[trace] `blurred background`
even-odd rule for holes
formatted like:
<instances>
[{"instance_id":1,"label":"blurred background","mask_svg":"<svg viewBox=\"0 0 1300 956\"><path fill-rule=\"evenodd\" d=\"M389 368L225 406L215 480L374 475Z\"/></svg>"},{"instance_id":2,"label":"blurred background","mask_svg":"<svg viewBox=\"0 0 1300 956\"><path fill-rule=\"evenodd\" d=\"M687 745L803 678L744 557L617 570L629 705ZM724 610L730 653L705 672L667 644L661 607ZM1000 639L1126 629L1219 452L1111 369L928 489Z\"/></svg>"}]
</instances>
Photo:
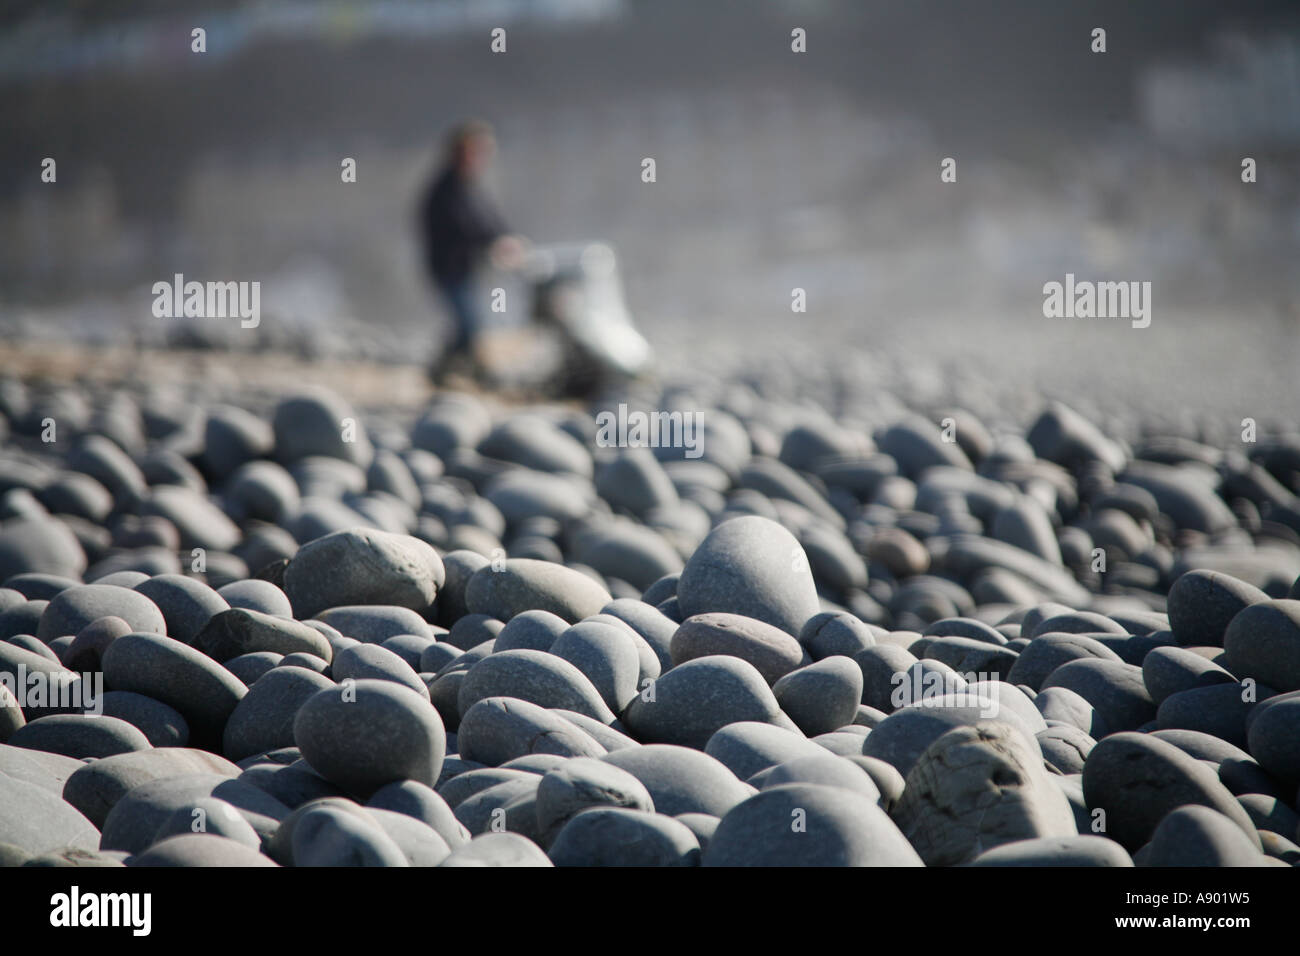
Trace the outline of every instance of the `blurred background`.
<instances>
[{"instance_id":1,"label":"blurred background","mask_svg":"<svg viewBox=\"0 0 1300 956\"><path fill-rule=\"evenodd\" d=\"M164 372L164 349L287 355L377 365L425 362L446 322L419 264L414 207L447 126L469 115L492 121L501 147L493 182L512 227L541 243L603 238L618 249L630 308L665 366L805 365L860 352L895 369L927 364L1030 391L1294 421L1300 388L1300 15L1296 0L1101 0L1064 4L1027 0L915 0L870 4L848 0L376 0L204 0L113 3L7 0L0 20L0 372L82 375L115 354L120 368ZM255 331L224 320L155 319L150 285L180 272L188 278L261 281L263 322ZM1044 319L1042 286L1071 272L1082 278L1153 282L1152 326L1134 331L1126 321ZM957 184L939 182L942 158L957 159ZM40 182L42 158L57 159L58 184ZM340 183L341 158L357 159L357 183ZM207 29L207 53L190 53L192 27ZM507 29L507 53L489 51L491 28ZM807 54L790 52L790 29L807 30ZM641 158L656 158L658 182L641 183ZM1107 29L1107 53L1090 52L1091 29ZM1241 159L1257 160L1258 183L1241 183ZM793 287L807 290L807 313L790 313Z\"/></svg>"}]
</instances>

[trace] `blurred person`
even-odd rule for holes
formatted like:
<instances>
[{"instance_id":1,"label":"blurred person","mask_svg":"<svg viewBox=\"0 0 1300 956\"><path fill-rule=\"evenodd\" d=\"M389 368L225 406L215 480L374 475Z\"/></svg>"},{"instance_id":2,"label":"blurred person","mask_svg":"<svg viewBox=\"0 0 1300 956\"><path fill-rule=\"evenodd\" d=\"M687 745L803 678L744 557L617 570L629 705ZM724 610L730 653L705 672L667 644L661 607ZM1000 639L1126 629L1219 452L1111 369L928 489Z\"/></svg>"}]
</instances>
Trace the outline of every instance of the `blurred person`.
<instances>
[{"instance_id":1,"label":"blurred person","mask_svg":"<svg viewBox=\"0 0 1300 956\"><path fill-rule=\"evenodd\" d=\"M528 244L522 237L512 234L483 182L496 153L496 141L491 126L476 119L457 126L448 137L445 156L422 197L419 213L426 268L450 311L454 328L430 372L438 380L451 368L467 364L475 372L480 368L480 338L484 330L486 309L477 280L486 265L501 269L518 268L524 261Z\"/></svg>"}]
</instances>

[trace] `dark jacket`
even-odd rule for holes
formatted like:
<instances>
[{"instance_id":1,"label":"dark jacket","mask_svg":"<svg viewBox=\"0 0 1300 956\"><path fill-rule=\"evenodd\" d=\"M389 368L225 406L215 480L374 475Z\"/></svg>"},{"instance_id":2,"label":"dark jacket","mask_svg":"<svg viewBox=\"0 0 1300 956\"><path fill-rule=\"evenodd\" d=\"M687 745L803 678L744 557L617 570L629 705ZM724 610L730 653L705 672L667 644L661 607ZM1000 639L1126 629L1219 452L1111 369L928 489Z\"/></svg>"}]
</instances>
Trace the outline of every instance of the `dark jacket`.
<instances>
[{"instance_id":1,"label":"dark jacket","mask_svg":"<svg viewBox=\"0 0 1300 956\"><path fill-rule=\"evenodd\" d=\"M426 265L437 284L444 285L460 283L472 274L493 241L508 233L508 228L491 199L481 187L465 179L450 166L437 176L426 192L420 210Z\"/></svg>"}]
</instances>

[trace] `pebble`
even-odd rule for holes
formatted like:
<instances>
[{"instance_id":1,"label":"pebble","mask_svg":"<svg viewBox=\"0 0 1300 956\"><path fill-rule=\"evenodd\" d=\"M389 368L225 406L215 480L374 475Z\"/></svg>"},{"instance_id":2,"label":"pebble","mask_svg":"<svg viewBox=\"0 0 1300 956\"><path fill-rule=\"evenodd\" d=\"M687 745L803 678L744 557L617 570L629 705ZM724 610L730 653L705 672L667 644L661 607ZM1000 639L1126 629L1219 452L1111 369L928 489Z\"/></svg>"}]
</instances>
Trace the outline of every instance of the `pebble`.
<instances>
[{"instance_id":1,"label":"pebble","mask_svg":"<svg viewBox=\"0 0 1300 956\"><path fill-rule=\"evenodd\" d=\"M1189 804L1205 806L1224 814L1249 835L1256 833L1248 816L1212 770L1170 743L1145 734L1122 732L1103 738L1092 750L1084 768L1082 781L1087 807L1105 812L1105 834L1132 851L1148 842L1161 820L1174 809Z\"/></svg>"},{"instance_id":2,"label":"pebble","mask_svg":"<svg viewBox=\"0 0 1300 956\"><path fill-rule=\"evenodd\" d=\"M1255 700L1247 700L1244 688L1236 683L1220 684L1214 686L1193 688L1170 695L1159 706L1156 722L1159 729L1189 729L1209 734L1240 747L1247 747L1247 719L1256 705ZM1256 692L1266 696L1272 692L1260 687Z\"/></svg>"},{"instance_id":3,"label":"pebble","mask_svg":"<svg viewBox=\"0 0 1300 956\"><path fill-rule=\"evenodd\" d=\"M1143 682L1153 701L1159 706L1168 698L1181 692L1203 687L1237 683L1232 674L1219 665L1192 651L1177 647L1158 647L1153 649L1144 657L1142 665Z\"/></svg>"},{"instance_id":4,"label":"pebble","mask_svg":"<svg viewBox=\"0 0 1300 956\"><path fill-rule=\"evenodd\" d=\"M1207 570L1192 570L1178 577L1170 587L1168 598L1169 627L1176 641L1182 646L1212 646L1223 647L1226 631L1233 618L1245 607L1267 601L1268 595L1248 583L1219 572Z\"/></svg>"},{"instance_id":5,"label":"pebble","mask_svg":"<svg viewBox=\"0 0 1300 956\"><path fill-rule=\"evenodd\" d=\"M888 815L871 798L843 788L799 783L772 787L745 800L724 814L704 853L702 863L706 866L922 866L923 862Z\"/></svg>"},{"instance_id":6,"label":"pebble","mask_svg":"<svg viewBox=\"0 0 1300 956\"><path fill-rule=\"evenodd\" d=\"M594 807L572 817L559 831L548 853L555 866L698 866L701 854L698 841L687 826L670 816L637 810L612 807Z\"/></svg>"},{"instance_id":7,"label":"pebble","mask_svg":"<svg viewBox=\"0 0 1300 956\"><path fill-rule=\"evenodd\" d=\"M1040 753L1034 730L1009 708L1002 709L996 701L972 696L935 697L897 710L870 732L863 745L863 755L884 760L906 776L933 742L954 727L969 726L994 718L1007 723L1020 732L1031 749Z\"/></svg>"},{"instance_id":8,"label":"pebble","mask_svg":"<svg viewBox=\"0 0 1300 956\"><path fill-rule=\"evenodd\" d=\"M60 636L77 634L88 625L100 618L112 616L126 621L133 631L164 635L168 635L168 626L160 609L147 595L125 588L108 585L91 584L71 587L61 591L52 598L41 614L39 627L35 633L36 638L46 643Z\"/></svg>"},{"instance_id":9,"label":"pebble","mask_svg":"<svg viewBox=\"0 0 1300 956\"><path fill-rule=\"evenodd\" d=\"M605 723L611 723L615 716L591 681L576 667L564 659L545 652L526 650L510 650L488 655L467 669L458 691L457 709L462 718L476 702L490 697L515 696L544 708L553 707L571 710Z\"/></svg>"},{"instance_id":10,"label":"pebble","mask_svg":"<svg viewBox=\"0 0 1300 956\"><path fill-rule=\"evenodd\" d=\"M43 717L29 722L12 733L6 742L11 746L58 754L79 759L107 757L123 753L150 749L152 745L144 734L130 723L114 717L77 714L60 714Z\"/></svg>"},{"instance_id":11,"label":"pebble","mask_svg":"<svg viewBox=\"0 0 1300 956\"><path fill-rule=\"evenodd\" d=\"M547 845L551 843L562 828L577 814L595 807L614 807L650 813L655 811L654 803L646 787L633 775L610 764L588 757L576 757L562 762L562 766L546 773L538 784L536 806L538 827Z\"/></svg>"},{"instance_id":12,"label":"pebble","mask_svg":"<svg viewBox=\"0 0 1300 956\"><path fill-rule=\"evenodd\" d=\"M1287 694L1264 702L1258 705L1249 722L1247 735L1249 752L1259 764L1277 779L1291 785L1300 783L1300 694Z\"/></svg>"},{"instance_id":13,"label":"pebble","mask_svg":"<svg viewBox=\"0 0 1300 956\"><path fill-rule=\"evenodd\" d=\"M705 656L726 655L736 657L750 664L771 684L798 668L805 661L805 652L797 640L788 633L754 618L732 613L702 613L689 617L679 626L671 641L670 650L674 666Z\"/></svg>"},{"instance_id":14,"label":"pebble","mask_svg":"<svg viewBox=\"0 0 1300 956\"><path fill-rule=\"evenodd\" d=\"M247 783L211 773L192 773L184 775L153 780L136 786L118 800L104 821L99 849L140 853L150 846L159 828L176 810L192 806L195 800L206 797L216 797L235 807L264 841L270 838L279 824L290 812L287 807L263 791Z\"/></svg>"},{"instance_id":15,"label":"pebble","mask_svg":"<svg viewBox=\"0 0 1300 956\"><path fill-rule=\"evenodd\" d=\"M1133 867L1133 861L1125 849L1114 841L1092 833L1058 837L1040 837L1004 843L981 853L970 862L970 866L985 867Z\"/></svg>"},{"instance_id":16,"label":"pebble","mask_svg":"<svg viewBox=\"0 0 1300 956\"><path fill-rule=\"evenodd\" d=\"M284 570L284 587L298 618L312 617L327 608L359 604L386 604L422 611L433 603L445 574L441 560L432 546L414 537L369 529L349 529L332 533L303 545Z\"/></svg>"},{"instance_id":17,"label":"pebble","mask_svg":"<svg viewBox=\"0 0 1300 956\"><path fill-rule=\"evenodd\" d=\"M420 695L390 681L362 679L345 686L320 690L298 708L293 727L295 742L314 771L351 793L367 797L385 784L409 778L432 786L437 782L446 750L445 728L436 710ZM377 739L385 742L383 747L374 746Z\"/></svg>"},{"instance_id":18,"label":"pebble","mask_svg":"<svg viewBox=\"0 0 1300 956\"><path fill-rule=\"evenodd\" d=\"M810 754L788 760L759 772L750 778L750 784L762 790L793 783L816 784L843 788L863 795L883 805L884 797L871 775L863 767L855 765L852 761L829 754ZM899 794L902 789L900 779Z\"/></svg>"},{"instance_id":19,"label":"pebble","mask_svg":"<svg viewBox=\"0 0 1300 956\"><path fill-rule=\"evenodd\" d=\"M170 638L152 634L131 633L117 638L103 655L104 680L110 689L135 692L160 701L179 711L189 724L194 741L201 746L218 746L226 722L240 700L247 692L247 687L217 662L196 649Z\"/></svg>"},{"instance_id":20,"label":"pebble","mask_svg":"<svg viewBox=\"0 0 1300 956\"><path fill-rule=\"evenodd\" d=\"M433 634L431 627L420 614L408 607L370 603L356 606L335 606L314 615L314 620L327 625L346 637L363 643L380 644L400 635L412 635L431 638Z\"/></svg>"},{"instance_id":21,"label":"pebble","mask_svg":"<svg viewBox=\"0 0 1300 956\"><path fill-rule=\"evenodd\" d=\"M971 726L953 727L930 744L906 775L905 790L891 816L926 865L955 865L968 862L990 846L1026 839L1073 836L1076 832L1074 816L1064 795L1052 784L1040 754L1013 728L999 721L983 721Z\"/></svg>"},{"instance_id":22,"label":"pebble","mask_svg":"<svg viewBox=\"0 0 1300 956\"><path fill-rule=\"evenodd\" d=\"M624 712L623 719L635 737L642 742L676 744L702 750L716 731L730 724L745 721L768 723L793 729L795 725L781 710L765 679L753 666L739 658L718 655L696 658L674 667L635 697Z\"/></svg>"},{"instance_id":23,"label":"pebble","mask_svg":"<svg viewBox=\"0 0 1300 956\"><path fill-rule=\"evenodd\" d=\"M1162 819L1152 835L1144 865L1152 867L1233 867L1262 865L1262 855L1257 836L1253 841L1244 834L1238 822L1206 806L1192 805L1175 808Z\"/></svg>"},{"instance_id":24,"label":"pebble","mask_svg":"<svg viewBox=\"0 0 1300 956\"><path fill-rule=\"evenodd\" d=\"M1156 706L1147 691L1143 682L1141 668L1129 664L1101 659L1081 659L1068 662L1055 669L1042 684L1042 689L1061 687L1075 691L1092 705L1113 732L1133 730L1156 718Z\"/></svg>"},{"instance_id":25,"label":"pebble","mask_svg":"<svg viewBox=\"0 0 1300 956\"><path fill-rule=\"evenodd\" d=\"M1063 774L1071 774L1082 773L1086 759L1096 741L1084 731L1072 725L1065 725L1047 728L1036 735L1044 760Z\"/></svg>"},{"instance_id":26,"label":"pebble","mask_svg":"<svg viewBox=\"0 0 1300 956\"><path fill-rule=\"evenodd\" d=\"M478 835L468 843L456 848L439 866L443 867L548 867L554 865L541 849L532 841L515 833L501 832Z\"/></svg>"},{"instance_id":27,"label":"pebble","mask_svg":"<svg viewBox=\"0 0 1300 956\"><path fill-rule=\"evenodd\" d=\"M219 588L217 593L228 603L229 607L247 609L286 618L292 617L292 607L286 594L278 587L270 582L256 579L239 580Z\"/></svg>"},{"instance_id":28,"label":"pebble","mask_svg":"<svg viewBox=\"0 0 1300 956\"><path fill-rule=\"evenodd\" d=\"M0 707L0 739L63 753L0 744L0 788L19 782L46 796L5 791L0 817L22 840L99 825L132 850L77 850L74 839L2 850L17 860L159 863L266 863L249 834L282 864L551 865L543 850L578 823L556 862L623 862L630 833L652 862L945 862L1122 865L1158 861L1159 842L1222 864L1223 819L1251 843L1248 859L1284 865L1299 856L1292 807L1300 782L1291 644L1300 646L1297 590L1295 459L1269 451L1250 463L1202 443L1151 432L1133 415L1098 426L1076 411L1050 404L1021 437L1014 410L943 411L959 421L957 443L943 442L937 420L908 410L914 395L873 405L852 388L837 395L833 418L779 375L751 385L726 377L638 397L639 404L706 409L706 456L687 460L680 449L597 449L592 408L518 406L441 393L411 428L390 408L364 414L326 391L284 399L269 413L197 399L160 403L70 388L33 406L0 384L0 404L19 438L0 463L0 673L105 674L101 719L34 705ZM239 806L238 837L186 832L187 810ZM913 785L935 749L980 757L935 777L936 811ZM51 407L86 433L38 448L31 415ZM1188 805L1222 815L1184 839L1152 839ZM961 842L974 808L1012 821L975 845ZM1044 806L1071 829L1034 837ZM1110 571L1090 571L1092 548L1106 549ZM8 805L22 805L39 824L14 824ZM1106 811L1105 836L1092 833L1094 808Z\"/></svg>"},{"instance_id":29,"label":"pebble","mask_svg":"<svg viewBox=\"0 0 1300 956\"><path fill-rule=\"evenodd\" d=\"M228 839L260 852L261 842L257 833L233 805L223 800L211 797L202 797L176 809L161 823L152 840L152 846L171 837L195 833L203 833Z\"/></svg>"},{"instance_id":30,"label":"pebble","mask_svg":"<svg viewBox=\"0 0 1300 956\"><path fill-rule=\"evenodd\" d=\"M494 648L497 651L524 649L540 651L549 651L555 642L569 627L569 623L557 615L545 610L529 610L517 614L508 621L496 636Z\"/></svg>"},{"instance_id":31,"label":"pebble","mask_svg":"<svg viewBox=\"0 0 1300 956\"><path fill-rule=\"evenodd\" d=\"M226 724L223 734L222 752L229 760L236 761L271 750L295 745L294 721L299 709L317 693L335 687L331 680L304 668L287 667L271 669L250 686L247 694L239 701Z\"/></svg>"},{"instance_id":32,"label":"pebble","mask_svg":"<svg viewBox=\"0 0 1300 956\"><path fill-rule=\"evenodd\" d=\"M349 680L372 679L390 681L413 691L428 700L429 690L413 668L397 654L381 646L372 644L358 644L340 651L331 664L331 678L341 684Z\"/></svg>"},{"instance_id":33,"label":"pebble","mask_svg":"<svg viewBox=\"0 0 1300 956\"><path fill-rule=\"evenodd\" d=\"M538 609L551 612L571 624L597 613L612 600L607 590L587 576L571 568L531 559L507 559L498 570L490 565L475 572L466 587L466 605L469 612L484 614L505 622L524 611Z\"/></svg>"},{"instance_id":34,"label":"pebble","mask_svg":"<svg viewBox=\"0 0 1300 956\"><path fill-rule=\"evenodd\" d=\"M462 757L494 768L528 754L555 754L567 757L598 757L606 754L606 748L574 722L533 703L513 698L489 696L479 700L464 710L457 735L459 750Z\"/></svg>"},{"instance_id":35,"label":"pebble","mask_svg":"<svg viewBox=\"0 0 1300 956\"><path fill-rule=\"evenodd\" d=\"M470 834L456 819L447 801L432 788L413 780L404 780L388 784L376 791L367 804L368 808L406 814L432 828L452 850L470 842Z\"/></svg>"},{"instance_id":36,"label":"pebble","mask_svg":"<svg viewBox=\"0 0 1300 956\"><path fill-rule=\"evenodd\" d=\"M229 609L229 604L220 594L202 582L186 576L166 574L149 578L135 586L135 590L151 600L161 611L166 623L166 635L188 644L193 644L197 636L214 616ZM136 626L134 630L149 630Z\"/></svg>"},{"instance_id":37,"label":"pebble","mask_svg":"<svg viewBox=\"0 0 1300 956\"><path fill-rule=\"evenodd\" d=\"M0 844L10 844L33 856L67 847L94 850L99 846L100 835L94 824L55 792L0 772Z\"/></svg>"},{"instance_id":38,"label":"pebble","mask_svg":"<svg viewBox=\"0 0 1300 956\"><path fill-rule=\"evenodd\" d=\"M684 616L720 612L752 618L794 635L800 633L807 620L821 610L806 553L792 533L776 522L759 516L741 516L722 523L713 529L691 556L681 573L676 593Z\"/></svg>"},{"instance_id":39,"label":"pebble","mask_svg":"<svg viewBox=\"0 0 1300 956\"><path fill-rule=\"evenodd\" d=\"M333 650L325 636L307 625L292 619L244 608L233 608L215 613L193 640L194 647L212 659L223 664L235 658L254 653L267 652L286 656L297 653L309 653L328 662L333 656Z\"/></svg>"},{"instance_id":40,"label":"pebble","mask_svg":"<svg viewBox=\"0 0 1300 956\"><path fill-rule=\"evenodd\" d=\"M102 827L111 809L129 790L153 780L190 774L218 774L232 779L240 775L239 768L223 758L202 750L183 748L167 748L133 752L101 759L74 767L59 790L65 800L98 827Z\"/></svg>"},{"instance_id":41,"label":"pebble","mask_svg":"<svg viewBox=\"0 0 1300 956\"><path fill-rule=\"evenodd\" d=\"M132 867L264 867L277 865L269 858L237 841L219 835L190 833L171 837L156 843L145 850L127 857L125 865Z\"/></svg>"},{"instance_id":42,"label":"pebble","mask_svg":"<svg viewBox=\"0 0 1300 956\"><path fill-rule=\"evenodd\" d=\"M1253 678L1282 692L1300 690L1300 600L1281 599L1266 601L1246 607L1233 617L1224 635L1223 642L1228 669L1239 678Z\"/></svg>"},{"instance_id":43,"label":"pebble","mask_svg":"<svg viewBox=\"0 0 1300 956\"><path fill-rule=\"evenodd\" d=\"M621 713L638 692L640 685L641 662L637 647L628 628L587 619L568 628L554 641L548 653L571 663L588 678L612 713Z\"/></svg>"},{"instance_id":44,"label":"pebble","mask_svg":"<svg viewBox=\"0 0 1300 956\"><path fill-rule=\"evenodd\" d=\"M786 674L773 684L773 693L779 705L804 734L811 737L830 732L856 720L863 690L862 671L854 660L845 656L831 656Z\"/></svg>"}]
</instances>

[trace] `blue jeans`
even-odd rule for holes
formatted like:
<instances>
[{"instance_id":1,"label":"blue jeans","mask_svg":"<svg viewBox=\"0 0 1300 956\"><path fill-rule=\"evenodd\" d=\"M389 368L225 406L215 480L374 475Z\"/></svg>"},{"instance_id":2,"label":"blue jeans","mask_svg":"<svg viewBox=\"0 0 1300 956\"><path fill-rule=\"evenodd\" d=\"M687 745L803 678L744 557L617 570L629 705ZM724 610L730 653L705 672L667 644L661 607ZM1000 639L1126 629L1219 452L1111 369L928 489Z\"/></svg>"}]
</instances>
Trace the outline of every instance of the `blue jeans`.
<instances>
[{"instance_id":1,"label":"blue jeans","mask_svg":"<svg viewBox=\"0 0 1300 956\"><path fill-rule=\"evenodd\" d=\"M439 288L449 307L455 327L449 337L444 354L448 356L467 350L482 331L484 324L474 280L467 278L440 283Z\"/></svg>"}]
</instances>

